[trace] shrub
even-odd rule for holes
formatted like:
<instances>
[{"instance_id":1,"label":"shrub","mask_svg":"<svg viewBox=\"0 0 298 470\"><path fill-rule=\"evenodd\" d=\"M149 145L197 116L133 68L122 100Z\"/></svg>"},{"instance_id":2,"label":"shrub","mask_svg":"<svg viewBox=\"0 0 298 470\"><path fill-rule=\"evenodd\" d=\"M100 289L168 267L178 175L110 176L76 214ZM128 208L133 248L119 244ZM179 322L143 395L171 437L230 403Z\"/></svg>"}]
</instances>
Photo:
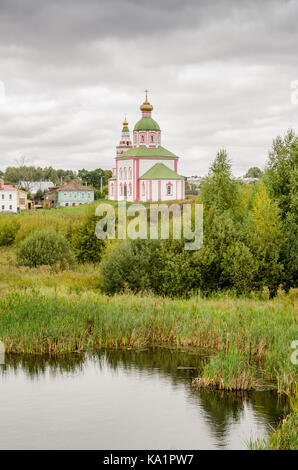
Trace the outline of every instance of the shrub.
<instances>
[{"instance_id":1,"label":"shrub","mask_svg":"<svg viewBox=\"0 0 298 470\"><path fill-rule=\"evenodd\" d=\"M20 227L20 225L16 220L12 220L10 215L9 218L4 217L0 219L0 246L9 245L11 245L14 241L17 233Z\"/></svg>"},{"instance_id":2,"label":"shrub","mask_svg":"<svg viewBox=\"0 0 298 470\"><path fill-rule=\"evenodd\" d=\"M68 228L67 238L70 240L76 256L79 262L83 263L86 262L97 262L101 261L102 257L103 250L105 246L105 241L97 238L95 234L95 228L98 218L93 213L89 213L79 224L70 225Z\"/></svg>"},{"instance_id":3,"label":"shrub","mask_svg":"<svg viewBox=\"0 0 298 470\"><path fill-rule=\"evenodd\" d=\"M152 274L154 261L156 257L158 242L138 239L121 242L112 250L111 250L105 261L102 262L101 268L103 289L106 293L111 294L124 291L127 288L133 292L152 290Z\"/></svg>"},{"instance_id":4,"label":"shrub","mask_svg":"<svg viewBox=\"0 0 298 470\"><path fill-rule=\"evenodd\" d=\"M74 256L65 237L61 234L52 229L44 229L39 231L34 232L21 242L17 251L17 259L20 264L25 266L34 267L41 265L58 265L62 270L74 264Z\"/></svg>"}]
</instances>

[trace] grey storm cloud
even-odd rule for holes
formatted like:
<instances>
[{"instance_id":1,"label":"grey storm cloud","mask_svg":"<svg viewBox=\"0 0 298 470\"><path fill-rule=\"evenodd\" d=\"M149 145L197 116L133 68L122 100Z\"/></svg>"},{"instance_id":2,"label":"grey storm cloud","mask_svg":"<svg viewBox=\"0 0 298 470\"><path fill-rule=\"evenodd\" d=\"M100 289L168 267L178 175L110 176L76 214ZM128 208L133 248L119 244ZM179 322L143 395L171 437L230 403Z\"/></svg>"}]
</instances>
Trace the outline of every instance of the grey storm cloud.
<instances>
[{"instance_id":1,"label":"grey storm cloud","mask_svg":"<svg viewBox=\"0 0 298 470\"><path fill-rule=\"evenodd\" d=\"M154 117L162 127L162 144L181 157L179 171L186 175L205 175L219 148L226 148L232 160L235 174L242 175L250 165L264 166L273 138L297 126L298 105L291 103L291 83L298 78L297 56L298 30L297 26L298 4L296 0L245 1L152 0L148 2L133 0L25 0L0 0L0 78L5 88L5 99L0 101L0 169L12 164L23 154L35 165L74 168L112 168L116 145L120 139L121 122L126 112L131 129L140 115L139 106L144 99L143 89L149 87L149 97L154 107Z\"/></svg>"}]
</instances>

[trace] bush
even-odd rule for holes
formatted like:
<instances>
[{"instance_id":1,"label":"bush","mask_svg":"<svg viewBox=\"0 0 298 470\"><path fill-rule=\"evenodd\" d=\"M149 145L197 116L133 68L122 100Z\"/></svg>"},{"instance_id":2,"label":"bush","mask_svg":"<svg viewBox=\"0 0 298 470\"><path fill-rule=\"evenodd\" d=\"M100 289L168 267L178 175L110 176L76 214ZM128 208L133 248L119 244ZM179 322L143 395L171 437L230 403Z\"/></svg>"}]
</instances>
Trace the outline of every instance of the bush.
<instances>
[{"instance_id":1,"label":"bush","mask_svg":"<svg viewBox=\"0 0 298 470\"><path fill-rule=\"evenodd\" d=\"M152 284L152 274L154 261L156 258L156 251L158 246L158 242L138 239L121 242L110 252L105 261L102 262L101 271L103 278L103 290L108 294L112 294L123 291L127 288L133 292L144 291L151 290Z\"/></svg>"},{"instance_id":2,"label":"bush","mask_svg":"<svg viewBox=\"0 0 298 470\"><path fill-rule=\"evenodd\" d=\"M41 265L57 265L62 269L72 266L74 262L74 256L65 237L61 234L52 229L44 229L39 231L34 232L21 242L17 251L17 259L20 264L25 266L34 267Z\"/></svg>"},{"instance_id":3,"label":"bush","mask_svg":"<svg viewBox=\"0 0 298 470\"><path fill-rule=\"evenodd\" d=\"M11 245L14 241L17 233L20 227L20 225L16 220L12 220L9 215L9 218L3 217L0 221L0 246L9 245Z\"/></svg>"}]
</instances>

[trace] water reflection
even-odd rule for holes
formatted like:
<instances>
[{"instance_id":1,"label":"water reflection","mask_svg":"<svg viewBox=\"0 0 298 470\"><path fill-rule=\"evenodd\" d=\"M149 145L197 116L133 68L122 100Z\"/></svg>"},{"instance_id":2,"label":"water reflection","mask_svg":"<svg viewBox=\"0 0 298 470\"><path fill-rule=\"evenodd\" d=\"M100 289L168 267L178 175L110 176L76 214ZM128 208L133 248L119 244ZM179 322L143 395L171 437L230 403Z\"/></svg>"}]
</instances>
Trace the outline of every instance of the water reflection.
<instances>
[{"instance_id":1,"label":"water reflection","mask_svg":"<svg viewBox=\"0 0 298 470\"><path fill-rule=\"evenodd\" d=\"M96 354L68 355L56 357L6 355L6 365L0 368L0 421L10 420L10 428L0 439L1 448L143 448L153 449L162 448L244 448L249 437L248 428L259 437L275 427L288 411L287 402L273 391L258 391L247 393L231 393L204 389L196 390L191 385L191 381L201 370L206 358L193 353L158 348L153 350L136 351L126 350L101 350ZM43 407L52 398L52 410L64 431L59 438L59 430L46 431L54 416ZM28 426L26 420L30 416L36 427L40 426L40 434L35 428L30 442L22 436L24 429L18 429L24 425ZM28 415L24 415L23 406L28 406ZM15 395L10 407L11 394ZM11 411L9 416L4 402ZM22 388L26 401L21 396ZM75 410L77 420L72 416ZM43 431L46 435L40 440ZM81 434L78 440L78 429Z\"/></svg>"}]
</instances>

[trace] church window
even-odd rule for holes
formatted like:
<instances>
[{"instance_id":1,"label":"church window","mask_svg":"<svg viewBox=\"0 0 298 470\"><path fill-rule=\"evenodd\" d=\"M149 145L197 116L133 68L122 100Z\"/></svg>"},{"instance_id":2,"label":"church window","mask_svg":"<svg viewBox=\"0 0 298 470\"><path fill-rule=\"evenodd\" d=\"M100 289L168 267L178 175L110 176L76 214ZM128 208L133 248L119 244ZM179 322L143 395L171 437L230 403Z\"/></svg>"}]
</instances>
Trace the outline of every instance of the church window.
<instances>
[{"instance_id":1,"label":"church window","mask_svg":"<svg viewBox=\"0 0 298 470\"><path fill-rule=\"evenodd\" d=\"M151 140L152 144L154 141L154 137L155 136L151 135Z\"/></svg>"},{"instance_id":2,"label":"church window","mask_svg":"<svg viewBox=\"0 0 298 470\"><path fill-rule=\"evenodd\" d=\"M127 179L127 170L125 166L124 171L124 179Z\"/></svg>"},{"instance_id":3,"label":"church window","mask_svg":"<svg viewBox=\"0 0 298 470\"><path fill-rule=\"evenodd\" d=\"M144 143L145 141L145 137L143 134L141 137L141 142Z\"/></svg>"},{"instance_id":4,"label":"church window","mask_svg":"<svg viewBox=\"0 0 298 470\"><path fill-rule=\"evenodd\" d=\"M142 186L142 196L145 196L145 185L143 181Z\"/></svg>"},{"instance_id":5,"label":"church window","mask_svg":"<svg viewBox=\"0 0 298 470\"><path fill-rule=\"evenodd\" d=\"M119 179L122 179L122 170L120 167L119 174Z\"/></svg>"},{"instance_id":6,"label":"church window","mask_svg":"<svg viewBox=\"0 0 298 470\"><path fill-rule=\"evenodd\" d=\"M167 186L167 195L172 195L172 186L173 185L169 184Z\"/></svg>"},{"instance_id":7,"label":"church window","mask_svg":"<svg viewBox=\"0 0 298 470\"><path fill-rule=\"evenodd\" d=\"M129 179L133 178L132 177L132 170L130 166L129 168Z\"/></svg>"}]
</instances>

